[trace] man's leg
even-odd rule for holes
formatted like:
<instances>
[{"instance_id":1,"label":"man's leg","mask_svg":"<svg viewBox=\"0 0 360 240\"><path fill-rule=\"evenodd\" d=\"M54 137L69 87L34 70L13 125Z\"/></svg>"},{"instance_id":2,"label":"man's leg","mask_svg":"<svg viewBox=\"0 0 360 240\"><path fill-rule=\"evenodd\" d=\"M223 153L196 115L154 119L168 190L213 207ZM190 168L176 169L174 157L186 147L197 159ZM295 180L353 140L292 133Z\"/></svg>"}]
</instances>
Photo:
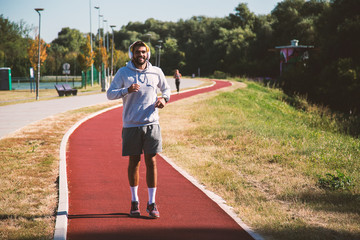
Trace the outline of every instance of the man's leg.
<instances>
[{"instance_id":1,"label":"man's leg","mask_svg":"<svg viewBox=\"0 0 360 240\"><path fill-rule=\"evenodd\" d=\"M136 217L140 216L139 203L138 195L137 193L139 182L139 175L140 159L140 155L132 155L134 156L129 156L128 175L129 184L130 186L132 203L130 212L130 216L135 217Z\"/></svg>"},{"instance_id":2,"label":"man's leg","mask_svg":"<svg viewBox=\"0 0 360 240\"><path fill-rule=\"evenodd\" d=\"M139 185L139 175L140 159L140 155L131 155L133 156L129 156L128 174L128 180L131 187L134 187Z\"/></svg>"},{"instance_id":3,"label":"man's leg","mask_svg":"<svg viewBox=\"0 0 360 240\"><path fill-rule=\"evenodd\" d=\"M147 209L148 212L150 217L157 218L160 216L155 203L155 199L157 183L157 173L156 158L156 154L145 154L146 172L146 182L147 180L149 199Z\"/></svg>"},{"instance_id":4,"label":"man's leg","mask_svg":"<svg viewBox=\"0 0 360 240\"><path fill-rule=\"evenodd\" d=\"M146 173L146 179L148 188L156 188L157 186L157 173L156 158L156 154L145 154Z\"/></svg>"}]
</instances>

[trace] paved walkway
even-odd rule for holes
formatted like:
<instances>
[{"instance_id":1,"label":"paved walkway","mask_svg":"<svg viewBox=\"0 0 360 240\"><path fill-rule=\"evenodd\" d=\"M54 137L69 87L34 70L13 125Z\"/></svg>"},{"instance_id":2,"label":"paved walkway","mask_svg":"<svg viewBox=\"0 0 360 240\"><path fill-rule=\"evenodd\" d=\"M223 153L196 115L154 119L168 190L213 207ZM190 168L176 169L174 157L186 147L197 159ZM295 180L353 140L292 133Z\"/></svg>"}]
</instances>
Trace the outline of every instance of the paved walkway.
<instances>
[{"instance_id":1,"label":"paved walkway","mask_svg":"<svg viewBox=\"0 0 360 240\"><path fill-rule=\"evenodd\" d=\"M182 175L161 156L158 161L160 187L158 194L159 206L161 213L161 218L154 221L144 217L137 219L129 219L127 215L129 208L127 199L129 195L126 176L122 173L126 172L125 161L119 161L119 139L111 137L117 132L116 136L120 136L121 125L113 123L121 119L120 108L116 108L87 121L78 128L71 138L69 158L77 159L70 162L75 165L77 160L85 160L77 166L69 166L76 167L68 172L73 179L68 180L71 185L72 203L79 208L70 208L69 217L70 225L68 238L73 239L116 239L120 236L133 239L144 239L144 233L148 239L251 239L250 235L202 191ZM31 123L62 112L107 102L106 93L90 95L66 97L50 100L4 106L0 106L0 139L13 132ZM96 127L89 127L98 132L90 134L81 134L91 124L97 125L99 120L103 123L104 119L114 124L100 124L106 128L103 133ZM193 79L182 79L181 88L197 87L204 82ZM196 90L172 96L172 101L191 96ZM87 192L76 195L76 191L90 184L95 184L94 188ZM140 193L141 201L146 201L146 187L142 185ZM174 79L168 79L171 89L175 90ZM103 148L110 146L117 148L108 151ZM110 186L114 190L102 189L105 185ZM84 153L75 157L70 152ZM95 167L91 172L82 170L89 170L88 165ZM141 202L142 209L144 213L145 202ZM87 161L94 156L96 161ZM91 152L97 150L97 154L92 155ZM115 140L117 144L108 144ZM116 171L114 174L105 171ZM182 197L184 202L177 201ZM121 183L125 186L120 189ZM113 180L120 184L116 185ZM77 190L75 185L80 186ZM97 199L101 201L92 202ZM79 180L74 179L80 176ZM75 173L81 175L71 175ZM141 184L145 184L143 179Z\"/></svg>"},{"instance_id":2,"label":"paved walkway","mask_svg":"<svg viewBox=\"0 0 360 240\"><path fill-rule=\"evenodd\" d=\"M13 132L31 123L56 114L101 103L109 101L104 93L90 95L62 97L61 98L44 101L33 102L3 106L0 106L0 139ZM194 79L182 79L181 84L181 88L195 87L200 85L204 82ZM176 89L174 79L168 78L168 82L172 90Z\"/></svg>"},{"instance_id":3,"label":"paved walkway","mask_svg":"<svg viewBox=\"0 0 360 240\"><path fill-rule=\"evenodd\" d=\"M127 177L127 157L121 157L122 107L118 107L91 118L79 126L69 137L68 148L66 155L68 184L69 188L69 225L67 235L68 239L127 239L138 240L147 239L165 240L169 239L206 240L224 239L231 240L250 240L254 238L218 205L202 191L180 173L161 156L157 156L158 179L157 201L161 217L155 220L148 218L146 212L147 192L144 162L142 162L140 169L140 183L139 190L141 218L130 218L128 215L130 207L130 192ZM232 85L228 82L218 81L211 87L185 92L178 95L173 95L170 102Z\"/></svg>"}]
</instances>

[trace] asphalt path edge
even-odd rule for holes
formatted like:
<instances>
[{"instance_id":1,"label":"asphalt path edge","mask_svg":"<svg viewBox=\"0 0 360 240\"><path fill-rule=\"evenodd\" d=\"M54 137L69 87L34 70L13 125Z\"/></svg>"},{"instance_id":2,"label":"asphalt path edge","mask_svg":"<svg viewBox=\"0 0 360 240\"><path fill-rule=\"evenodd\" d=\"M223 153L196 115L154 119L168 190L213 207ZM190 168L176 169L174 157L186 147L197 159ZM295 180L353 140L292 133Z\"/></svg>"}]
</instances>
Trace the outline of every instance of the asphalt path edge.
<instances>
[{"instance_id":1,"label":"asphalt path edge","mask_svg":"<svg viewBox=\"0 0 360 240\"><path fill-rule=\"evenodd\" d=\"M58 210L57 210L54 236L54 240L65 240L67 235L68 216L69 202L67 176L66 153L67 145L69 138L76 129L82 124L88 120L94 117L103 113L122 106L122 103L114 106L101 110L90 115L82 119L73 125L65 134L62 139L60 146L59 174L59 197Z\"/></svg>"},{"instance_id":2,"label":"asphalt path edge","mask_svg":"<svg viewBox=\"0 0 360 240\"><path fill-rule=\"evenodd\" d=\"M94 117L103 113L114 109L122 106L122 103L114 106L101 110L90 115L82 119L73 125L65 134L62 139L60 146L59 176L59 201L58 208L56 216L55 225L54 240L66 240L67 238L68 215L69 207L68 184L67 185L66 153L67 145L69 138L74 131L82 124L88 120ZM262 236L255 232L240 219L230 206L227 205L225 200L218 195L211 191L206 189L204 185L202 185L193 177L184 170L178 166L169 158L161 154L158 154L177 171L205 194L213 201L221 207L235 222L247 232L250 236L256 240L264 240ZM183 91L181 93L195 90L203 88L207 88L212 86L216 84L215 81L212 85Z\"/></svg>"},{"instance_id":3,"label":"asphalt path edge","mask_svg":"<svg viewBox=\"0 0 360 240\"><path fill-rule=\"evenodd\" d=\"M209 190L203 185L198 182L194 177L187 173L187 172L177 165L169 158L159 153L160 156L177 171L199 189L213 201L223 209L231 218L249 234L255 240L264 240L263 237L256 233L240 219L237 215L233 210L233 208L227 205L225 200L221 197L215 193Z\"/></svg>"}]
</instances>

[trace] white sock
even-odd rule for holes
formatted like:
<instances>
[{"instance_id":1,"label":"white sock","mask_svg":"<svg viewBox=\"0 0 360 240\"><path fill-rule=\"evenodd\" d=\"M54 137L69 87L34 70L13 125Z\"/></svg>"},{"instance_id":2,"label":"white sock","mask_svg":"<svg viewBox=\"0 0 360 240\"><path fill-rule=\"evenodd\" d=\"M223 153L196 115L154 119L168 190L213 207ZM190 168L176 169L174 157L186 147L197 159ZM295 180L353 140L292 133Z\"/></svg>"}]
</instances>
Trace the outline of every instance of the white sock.
<instances>
[{"instance_id":1,"label":"white sock","mask_svg":"<svg viewBox=\"0 0 360 240\"><path fill-rule=\"evenodd\" d=\"M151 204L155 203L156 187L154 188L148 188L149 202L149 204Z\"/></svg>"},{"instance_id":2,"label":"white sock","mask_svg":"<svg viewBox=\"0 0 360 240\"><path fill-rule=\"evenodd\" d=\"M131 193L131 197L132 201L139 201L138 194L138 186L131 187L130 185Z\"/></svg>"}]
</instances>

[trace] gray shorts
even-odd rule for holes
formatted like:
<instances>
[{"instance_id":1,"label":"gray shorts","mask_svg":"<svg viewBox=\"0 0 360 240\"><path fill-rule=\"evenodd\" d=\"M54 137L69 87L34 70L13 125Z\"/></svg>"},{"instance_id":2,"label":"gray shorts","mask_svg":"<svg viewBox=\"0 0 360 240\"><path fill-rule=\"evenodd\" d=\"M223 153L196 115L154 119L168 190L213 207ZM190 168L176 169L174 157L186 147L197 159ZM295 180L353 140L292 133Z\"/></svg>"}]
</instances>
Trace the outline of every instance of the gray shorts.
<instances>
[{"instance_id":1,"label":"gray shorts","mask_svg":"<svg viewBox=\"0 0 360 240\"><path fill-rule=\"evenodd\" d=\"M146 154L154 154L158 153L162 151L162 145L161 132L159 124L154 124L156 125L151 125L138 127L124 128L122 130L122 156L140 155L144 152Z\"/></svg>"}]
</instances>

